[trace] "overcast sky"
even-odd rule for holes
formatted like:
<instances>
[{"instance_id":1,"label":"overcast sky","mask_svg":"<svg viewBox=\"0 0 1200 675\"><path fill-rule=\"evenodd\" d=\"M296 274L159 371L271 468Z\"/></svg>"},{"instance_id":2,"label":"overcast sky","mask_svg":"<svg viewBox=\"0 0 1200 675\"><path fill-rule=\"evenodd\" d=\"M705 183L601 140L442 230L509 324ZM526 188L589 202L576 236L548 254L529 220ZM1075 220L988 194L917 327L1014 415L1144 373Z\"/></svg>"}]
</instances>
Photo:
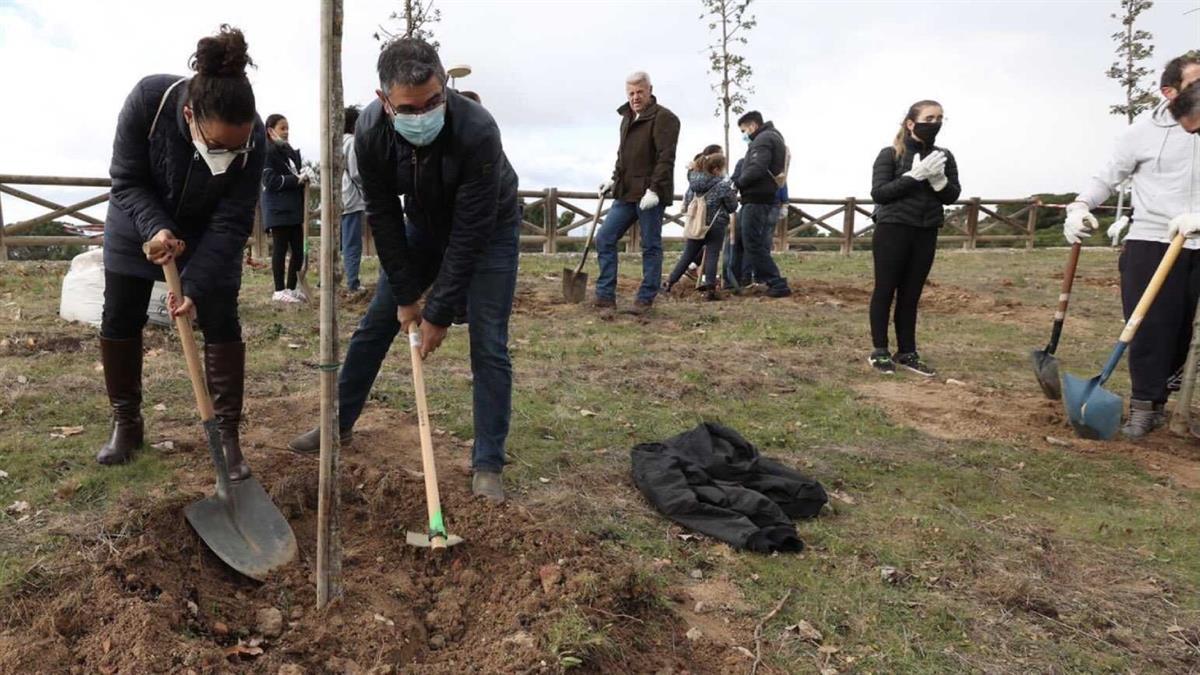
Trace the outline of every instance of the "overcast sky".
<instances>
[{"instance_id":1,"label":"overcast sky","mask_svg":"<svg viewBox=\"0 0 1200 675\"><path fill-rule=\"evenodd\" d=\"M965 196L1020 197L1039 191L1073 191L1105 158L1124 120L1107 113L1122 93L1104 74L1112 59L1117 0L959 2L758 0L751 6L759 21L743 51L754 69L751 105L777 124L792 150L791 196L834 198L869 194L870 166L879 148L889 143L909 103L933 97L944 104L948 121L938 141L957 155ZM506 150L525 188L592 189L612 171L625 74L638 69L652 73L658 100L682 120L679 156L689 158L705 144L722 141L704 50L710 39L697 0L642 0L635 2L504 0L437 0L443 19L433 27L446 66L465 62L475 70L458 88L476 90L500 124ZM198 39L226 21L245 30L257 68L251 74L262 115L284 113L291 123L292 142L309 158L317 160L319 2L190 1L0 0L0 173L106 176L116 115L136 80L150 73L182 73ZM375 90L376 28L402 1L346 0L343 64L347 103L367 103ZM1200 11L1200 0L1158 0L1141 22L1153 35L1155 80L1168 58L1200 45ZM4 196L4 215L8 223L41 211ZM78 199L90 193L38 190L51 198ZM734 134L734 159L744 147ZM681 190L683 161L675 169Z\"/></svg>"}]
</instances>

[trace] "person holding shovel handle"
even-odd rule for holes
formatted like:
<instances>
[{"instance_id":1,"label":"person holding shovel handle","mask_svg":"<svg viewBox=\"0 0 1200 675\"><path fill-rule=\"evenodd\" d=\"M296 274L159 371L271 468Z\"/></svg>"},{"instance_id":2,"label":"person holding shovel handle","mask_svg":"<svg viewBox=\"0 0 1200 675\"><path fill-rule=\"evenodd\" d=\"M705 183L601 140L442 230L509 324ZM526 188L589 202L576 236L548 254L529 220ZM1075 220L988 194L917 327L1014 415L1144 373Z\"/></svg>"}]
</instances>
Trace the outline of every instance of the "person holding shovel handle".
<instances>
[{"instance_id":1,"label":"person holding shovel handle","mask_svg":"<svg viewBox=\"0 0 1200 675\"><path fill-rule=\"evenodd\" d=\"M496 503L505 500L501 479L511 415L512 370L508 346L508 327L516 287L521 209L517 194L518 177L506 158L497 124L486 109L446 86L446 73L435 48L420 39L402 38L390 42L378 57L379 97L362 111L356 126L354 147L366 206L366 217L374 237L382 270L371 305L351 338L339 377L339 432L343 443L347 442L392 341L401 330L419 332L420 356L426 358L440 347L459 307L467 306L474 403L473 493ZM290 450L307 453L319 451L319 431L313 430L289 442Z\"/></svg>"},{"instance_id":2,"label":"person holding shovel handle","mask_svg":"<svg viewBox=\"0 0 1200 675\"><path fill-rule=\"evenodd\" d=\"M106 389L113 414L113 432L95 459L105 465L128 462L144 441L142 406L142 332L154 282L164 278L161 266L174 259L181 270L183 296L169 298L172 316L193 316L204 333L206 375L232 480L241 480L251 474L240 448L238 429L242 412L245 354L238 314L242 251L251 232L265 155L265 130L256 112L254 93L244 70L252 64L243 32L223 24L216 35L200 39L190 63L194 76L152 75L141 80L127 98L118 118L110 170L112 189L104 230L105 293L99 342ZM154 255L144 254L142 245L151 241L162 243Z\"/></svg>"}]
</instances>

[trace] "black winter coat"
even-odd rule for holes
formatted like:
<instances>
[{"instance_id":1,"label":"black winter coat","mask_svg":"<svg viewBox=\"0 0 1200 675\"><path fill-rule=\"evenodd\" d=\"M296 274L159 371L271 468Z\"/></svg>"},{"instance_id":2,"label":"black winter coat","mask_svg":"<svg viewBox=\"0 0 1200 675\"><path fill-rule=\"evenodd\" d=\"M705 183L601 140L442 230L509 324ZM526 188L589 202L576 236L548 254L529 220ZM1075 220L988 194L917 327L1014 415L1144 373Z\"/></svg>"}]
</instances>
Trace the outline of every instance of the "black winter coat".
<instances>
[{"instance_id":1,"label":"black winter coat","mask_svg":"<svg viewBox=\"0 0 1200 675\"><path fill-rule=\"evenodd\" d=\"M639 202L647 190L652 190L658 195L661 206L669 206L674 200L674 169L680 125L678 117L667 108L658 104L656 97L651 97L651 104L639 115L635 115L627 102L616 111L622 116L618 156L613 175L613 197L617 200L629 202Z\"/></svg>"},{"instance_id":2,"label":"black winter coat","mask_svg":"<svg viewBox=\"0 0 1200 675\"><path fill-rule=\"evenodd\" d=\"M281 226L297 226L303 224L305 191L297 174L302 166L300 151L287 144L280 144L270 141L262 177L262 185L263 189L261 206L264 228L269 229Z\"/></svg>"},{"instance_id":3,"label":"black winter coat","mask_svg":"<svg viewBox=\"0 0 1200 675\"><path fill-rule=\"evenodd\" d=\"M951 204L959 198L961 190L956 162L949 150L935 146L931 149L909 137L906 143L906 151L902 158L896 160L894 150L890 145L881 150L874 163L871 195L876 205L874 219L876 224L888 224L932 228L940 228L944 223L944 206ZM923 158L935 150L941 150L946 156L945 174L948 182L945 188L939 192L933 189L928 181L919 181L904 174L911 170L915 154L919 152Z\"/></svg>"},{"instance_id":4,"label":"black winter coat","mask_svg":"<svg viewBox=\"0 0 1200 675\"><path fill-rule=\"evenodd\" d=\"M779 187L774 177L784 172L786 159L786 146L782 135L774 127L772 122L766 122L752 135L750 144L740 172L736 172L736 183L743 204L777 204Z\"/></svg>"},{"instance_id":5,"label":"black winter coat","mask_svg":"<svg viewBox=\"0 0 1200 675\"><path fill-rule=\"evenodd\" d=\"M660 443L639 444L631 452L633 479L639 489L655 508L677 523L742 549L765 553L775 551L800 551L804 545L797 536L793 518L815 518L827 501L826 492L820 483L758 453L757 449L732 429L714 423L704 423L691 430Z\"/></svg>"},{"instance_id":6,"label":"black winter coat","mask_svg":"<svg viewBox=\"0 0 1200 675\"><path fill-rule=\"evenodd\" d=\"M112 185L104 232L104 262L107 271L146 279L163 280L162 268L146 260L141 245L166 228L186 243L186 251L178 260L185 295L197 299L214 290L228 291L240 288L243 249L251 232L265 154L265 131L262 121L256 117L252 133L253 151L236 159L224 173L214 177L195 149L183 113L187 81L172 88L164 101L164 94L182 77L170 75L152 75L141 80L128 96L118 118L110 170ZM157 124L153 122L162 102Z\"/></svg>"},{"instance_id":7,"label":"black winter coat","mask_svg":"<svg viewBox=\"0 0 1200 675\"><path fill-rule=\"evenodd\" d=\"M480 105L447 88L445 127L430 146L416 148L396 132L380 101L375 100L361 112L355 131L355 149L366 205L366 214L380 259L399 305L414 304L429 287L422 318L438 326L451 325L455 311L465 298L475 268L497 227L519 227L520 209L517 193L518 179L503 150L500 132L492 116ZM405 218L415 227L425 230L440 243L438 256L412 254L405 229Z\"/></svg>"}]
</instances>

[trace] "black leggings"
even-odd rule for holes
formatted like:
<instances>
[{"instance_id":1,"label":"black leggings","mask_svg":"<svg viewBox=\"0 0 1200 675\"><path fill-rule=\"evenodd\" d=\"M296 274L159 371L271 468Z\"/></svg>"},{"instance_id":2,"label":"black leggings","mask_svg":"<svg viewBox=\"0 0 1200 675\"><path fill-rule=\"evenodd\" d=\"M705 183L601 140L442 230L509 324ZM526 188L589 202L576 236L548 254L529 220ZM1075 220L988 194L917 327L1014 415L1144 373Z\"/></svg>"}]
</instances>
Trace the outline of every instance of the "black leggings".
<instances>
[{"instance_id":1,"label":"black leggings","mask_svg":"<svg viewBox=\"0 0 1200 675\"><path fill-rule=\"evenodd\" d=\"M1164 403L1168 399L1167 379L1184 364L1190 345L1193 318L1200 291L1200 251L1183 249L1128 348L1132 399ZM1119 262L1122 301L1125 319L1129 318L1168 248L1166 243L1126 239Z\"/></svg>"},{"instance_id":2,"label":"black leggings","mask_svg":"<svg viewBox=\"0 0 1200 675\"><path fill-rule=\"evenodd\" d=\"M101 336L107 339L130 339L139 336L147 320L147 312L154 285L152 280L106 271L101 328ZM238 290L229 290L213 291L201 298L193 298L197 312L197 321L207 344L241 342L241 332L238 311Z\"/></svg>"},{"instance_id":3,"label":"black leggings","mask_svg":"<svg viewBox=\"0 0 1200 675\"><path fill-rule=\"evenodd\" d=\"M303 227L299 225L293 226L277 226L270 229L273 241L272 256L272 268L274 279L275 290L280 291L285 289L284 274L285 261L289 248L291 252L291 259L287 269L286 289L294 290L297 285L298 275L304 255L303 247L304 241Z\"/></svg>"},{"instance_id":4,"label":"black leggings","mask_svg":"<svg viewBox=\"0 0 1200 675\"><path fill-rule=\"evenodd\" d=\"M875 284L870 305L870 320L873 344L876 349L888 349L888 319L893 300L895 300L895 327L899 353L909 353L917 351L915 334L919 300L935 256L938 232L937 228L896 225L883 223L876 226L872 242Z\"/></svg>"},{"instance_id":5,"label":"black leggings","mask_svg":"<svg viewBox=\"0 0 1200 675\"><path fill-rule=\"evenodd\" d=\"M720 253L724 242L726 231L725 227L712 226L703 240L686 239L684 251L669 278L668 283L672 285L678 282L692 262L700 263L700 259L703 255L703 279L705 287L715 287L717 283L717 273Z\"/></svg>"}]
</instances>

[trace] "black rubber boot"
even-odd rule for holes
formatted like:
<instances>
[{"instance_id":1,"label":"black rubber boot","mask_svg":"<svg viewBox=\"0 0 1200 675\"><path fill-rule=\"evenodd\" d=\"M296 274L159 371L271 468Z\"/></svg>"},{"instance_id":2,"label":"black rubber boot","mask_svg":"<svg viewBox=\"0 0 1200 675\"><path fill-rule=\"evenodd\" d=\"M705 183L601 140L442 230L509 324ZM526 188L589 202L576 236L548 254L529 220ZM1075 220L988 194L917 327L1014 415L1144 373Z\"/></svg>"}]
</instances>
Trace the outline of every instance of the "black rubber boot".
<instances>
[{"instance_id":1,"label":"black rubber boot","mask_svg":"<svg viewBox=\"0 0 1200 675\"><path fill-rule=\"evenodd\" d=\"M1122 427L1121 432L1128 439L1137 440L1165 425L1166 421L1164 409L1164 404L1138 400L1130 400L1130 414L1127 423Z\"/></svg>"},{"instance_id":2,"label":"black rubber boot","mask_svg":"<svg viewBox=\"0 0 1200 675\"><path fill-rule=\"evenodd\" d=\"M242 415L244 394L245 344L241 341L219 344L205 344L205 365L206 377L226 458L230 481L242 480L252 474L240 448L239 427Z\"/></svg>"},{"instance_id":3,"label":"black rubber boot","mask_svg":"<svg viewBox=\"0 0 1200 675\"><path fill-rule=\"evenodd\" d=\"M140 335L135 338L120 340L100 338L100 350L106 388L113 414L113 426L110 438L96 456L97 463L107 465L121 464L130 461L134 452L142 446L144 441L144 425L140 410L142 399L142 339Z\"/></svg>"}]
</instances>

